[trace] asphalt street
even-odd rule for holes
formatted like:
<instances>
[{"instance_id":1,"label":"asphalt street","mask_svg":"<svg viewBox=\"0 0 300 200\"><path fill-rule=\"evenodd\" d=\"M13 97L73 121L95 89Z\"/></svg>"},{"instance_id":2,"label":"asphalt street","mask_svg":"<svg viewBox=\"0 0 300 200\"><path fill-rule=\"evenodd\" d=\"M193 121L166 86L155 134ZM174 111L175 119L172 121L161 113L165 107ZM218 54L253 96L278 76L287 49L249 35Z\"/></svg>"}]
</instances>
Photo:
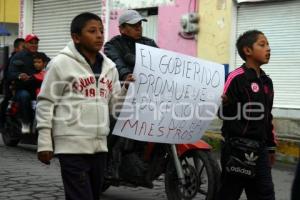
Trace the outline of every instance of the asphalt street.
<instances>
[{"instance_id":1,"label":"asphalt street","mask_svg":"<svg viewBox=\"0 0 300 200\"><path fill-rule=\"evenodd\" d=\"M0 200L63 200L64 196L62 182L60 176L59 162L55 158L49 166L43 164L38 161L36 157L36 147L29 145L20 145L17 147L6 147L0 138ZM154 189L119 187L111 187L102 196L101 200L165 200L166 196L164 192L164 188L163 179L154 182ZM286 200L290 199L290 191L291 185L294 175L295 166L281 163L277 163L273 171L274 180L277 200ZM241 199L245 199L244 195Z\"/></svg>"}]
</instances>

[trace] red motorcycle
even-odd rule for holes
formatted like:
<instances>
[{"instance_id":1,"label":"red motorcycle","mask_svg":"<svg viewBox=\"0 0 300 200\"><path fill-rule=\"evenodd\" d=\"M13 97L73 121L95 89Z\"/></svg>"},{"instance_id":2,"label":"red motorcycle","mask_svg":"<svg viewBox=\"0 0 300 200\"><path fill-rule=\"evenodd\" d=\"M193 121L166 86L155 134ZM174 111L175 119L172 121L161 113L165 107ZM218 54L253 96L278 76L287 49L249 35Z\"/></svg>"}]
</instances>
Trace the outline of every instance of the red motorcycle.
<instances>
[{"instance_id":1,"label":"red motorcycle","mask_svg":"<svg viewBox=\"0 0 300 200\"><path fill-rule=\"evenodd\" d=\"M220 174L220 169L218 164L211 154L211 146L206 143L202 140L200 140L193 144L180 144L176 145L155 143L149 143L131 140L122 138L127 142L127 144L122 144L122 154L118 170L119 174L118 179L114 179L106 178L102 191L103 192L111 186L122 186L137 187L139 186L149 188L153 188L153 181L154 181L164 174L164 178L165 190L168 200L182 200L201 199L214 200L218 189ZM130 144L128 145L128 140Z\"/></svg>"},{"instance_id":2,"label":"red motorcycle","mask_svg":"<svg viewBox=\"0 0 300 200\"><path fill-rule=\"evenodd\" d=\"M6 112L5 119L4 129L1 131L3 143L7 146L17 146L19 143L36 145L37 143L37 138L38 136L36 128L36 122L34 119L30 124L30 132L26 134L23 134L21 130L22 129L21 120L19 114L20 107L18 103L16 101L10 100L9 103L8 107ZM34 111L35 107L36 102L32 100L32 107Z\"/></svg>"},{"instance_id":3,"label":"red motorcycle","mask_svg":"<svg viewBox=\"0 0 300 200\"><path fill-rule=\"evenodd\" d=\"M19 104L15 101L13 97L11 98L9 102L7 109L5 112L5 119L4 128L5 129L1 130L2 136L3 141L6 146L16 146L20 143L37 145L37 140L38 134L36 128L36 121L34 118L30 124L30 132L26 134L23 134L21 130L22 126L20 114L20 108ZM33 75L32 77L37 83L41 84L43 80L45 74L45 70L41 72ZM36 101L34 99L32 102L31 100L32 108L32 115L34 115L36 105ZM35 91L37 95L39 91L39 88L38 87ZM13 88L14 86L12 83L11 87ZM14 89L13 91L13 95L15 93Z\"/></svg>"},{"instance_id":4,"label":"red motorcycle","mask_svg":"<svg viewBox=\"0 0 300 200\"><path fill-rule=\"evenodd\" d=\"M211 147L201 139L193 144L180 144L176 145L156 143L150 143L131 140L123 138L118 138L124 142L119 143L121 155L118 169L119 179L114 179L106 178L102 191L103 192L111 186L121 186L153 188L153 182L164 175L165 192L168 200L183 200L202 199L211 200L215 199L219 187L220 169L218 164L211 154ZM19 107L16 102L11 101L7 110L5 128L2 134L3 141L8 146L16 146L19 142L31 144L36 144L37 138L37 132L35 129L35 121L33 121L30 134L21 134L21 123L18 114ZM108 137L108 146L110 150L115 149L115 142L111 142L113 137ZM113 155L110 151L109 155Z\"/></svg>"}]
</instances>

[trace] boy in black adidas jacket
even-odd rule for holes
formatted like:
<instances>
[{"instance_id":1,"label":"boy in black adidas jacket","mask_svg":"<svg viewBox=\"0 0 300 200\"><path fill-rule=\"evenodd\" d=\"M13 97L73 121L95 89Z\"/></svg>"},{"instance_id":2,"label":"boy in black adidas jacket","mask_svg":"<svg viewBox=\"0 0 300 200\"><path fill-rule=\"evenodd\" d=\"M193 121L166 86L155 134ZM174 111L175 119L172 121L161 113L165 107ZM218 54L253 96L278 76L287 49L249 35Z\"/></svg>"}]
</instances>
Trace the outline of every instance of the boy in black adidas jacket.
<instances>
[{"instance_id":1,"label":"boy in black adidas jacket","mask_svg":"<svg viewBox=\"0 0 300 200\"><path fill-rule=\"evenodd\" d=\"M259 199L271 200L275 200L274 189L271 173L271 167L274 163L275 139L272 122L272 116L271 112L272 108L274 94L272 81L261 68L261 65L268 63L270 58L270 47L267 38L262 32L255 30L251 30L242 34L238 39L236 45L239 55L245 62L242 66L230 73L225 84L224 91L222 98L222 104L219 111L219 116L223 121L222 134L225 139L221 154L222 175L221 188L219 194L219 199L226 200L238 200L244 188L248 200L261 200ZM229 146L229 140L234 137L239 137L251 139L259 142L262 146L258 156L255 172L256 174L254 178L247 178L240 176L233 175L226 170L226 165L232 152Z\"/></svg>"}]
</instances>

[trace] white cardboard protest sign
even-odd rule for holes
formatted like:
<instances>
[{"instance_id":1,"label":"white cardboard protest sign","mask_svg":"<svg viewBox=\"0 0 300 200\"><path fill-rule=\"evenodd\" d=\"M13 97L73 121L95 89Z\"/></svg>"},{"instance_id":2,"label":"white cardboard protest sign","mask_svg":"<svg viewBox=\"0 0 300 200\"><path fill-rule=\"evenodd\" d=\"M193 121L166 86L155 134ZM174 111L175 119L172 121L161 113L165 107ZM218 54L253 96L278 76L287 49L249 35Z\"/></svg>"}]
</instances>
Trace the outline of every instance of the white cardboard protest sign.
<instances>
[{"instance_id":1,"label":"white cardboard protest sign","mask_svg":"<svg viewBox=\"0 0 300 200\"><path fill-rule=\"evenodd\" d=\"M181 54L157 48L136 44L136 60L134 74L136 81L130 85L120 114L112 134L137 140L154 142L178 144L183 143L191 143L200 139L210 123L214 118L219 106L224 83L224 67L223 65Z\"/></svg>"}]
</instances>

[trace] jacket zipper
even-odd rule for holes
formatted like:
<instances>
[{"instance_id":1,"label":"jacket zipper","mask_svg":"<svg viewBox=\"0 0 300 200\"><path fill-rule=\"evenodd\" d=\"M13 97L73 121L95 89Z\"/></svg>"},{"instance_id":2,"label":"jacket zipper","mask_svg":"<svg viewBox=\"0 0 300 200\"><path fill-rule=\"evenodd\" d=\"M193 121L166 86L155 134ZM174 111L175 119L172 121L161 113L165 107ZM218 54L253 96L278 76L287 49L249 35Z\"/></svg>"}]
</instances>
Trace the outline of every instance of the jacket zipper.
<instances>
[{"instance_id":1,"label":"jacket zipper","mask_svg":"<svg viewBox=\"0 0 300 200\"><path fill-rule=\"evenodd\" d=\"M265 106L265 112L264 114L266 115L265 122L266 123L268 128L264 131L266 131L266 133L265 137L268 138L268 129L270 128L269 125L269 114L268 116L269 110L268 99L266 98L268 98L265 93L264 90L264 83L260 77L259 79L262 85L263 89L263 93L264 101L263 99Z\"/></svg>"},{"instance_id":2,"label":"jacket zipper","mask_svg":"<svg viewBox=\"0 0 300 200\"><path fill-rule=\"evenodd\" d=\"M247 123L242 134L245 135L246 132L248 128L249 124L249 119L247 119ZM248 101L250 104L251 101L250 96L246 88L244 88L248 97ZM251 109L251 103L250 105L250 111ZM249 110L249 114L250 116L250 112Z\"/></svg>"},{"instance_id":3,"label":"jacket zipper","mask_svg":"<svg viewBox=\"0 0 300 200\"><path fill-rule=\"evenodd\" d=\"M100 79L100 74L98 80L97 79L94 72L93 71L90 65L87 65L91 72L92 72L94 79L96 82L96 89L95 96L96 102L97 112L96 110L97 115L96 113L97 122L99 121L99 108L98 103L99 93L98 82ZM99 127L97 123L96 128L97 129L96 134L98 138L99 135Z\"/></svg>"}]
</instances>

